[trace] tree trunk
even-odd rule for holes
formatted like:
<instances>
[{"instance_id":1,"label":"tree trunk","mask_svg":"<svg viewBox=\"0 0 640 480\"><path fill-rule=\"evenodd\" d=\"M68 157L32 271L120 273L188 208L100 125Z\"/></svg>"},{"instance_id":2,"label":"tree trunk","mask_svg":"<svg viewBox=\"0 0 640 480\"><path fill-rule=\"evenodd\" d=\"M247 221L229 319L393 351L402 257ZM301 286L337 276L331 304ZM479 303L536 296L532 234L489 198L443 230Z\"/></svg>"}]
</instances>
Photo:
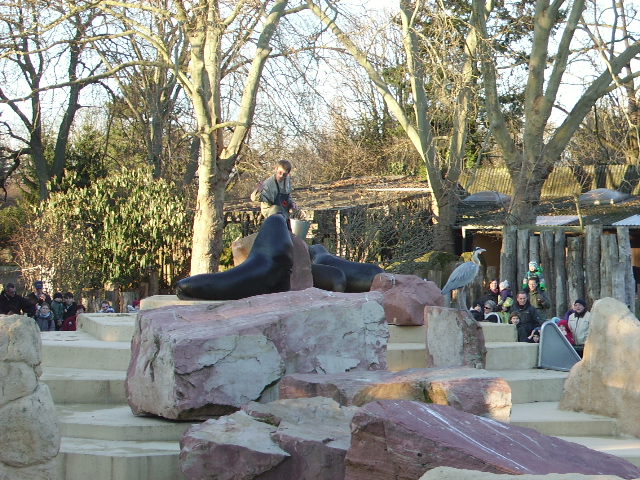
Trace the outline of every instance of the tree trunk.
<instances>
[{"instance_id":1,"label":"tree trunk","mask_svg":"<svg viewBox=\"0 0 640 480\"><path fill-rule=\"evenodd\" d=\"M216 160L211 160L217 156L210 142L201 142L201 154L203 158L198 172L199 182L193 228L193 242L190 275L205 273L211 273L217 271L222 249L222 236L224 225L224 217L223 210L225 194L225 185L217 179L213 170Z\"/></svg>"},{"instance_id":2,"label":"tree trunk","mask_svg":"<svg viewBox=\"0 0 640 480\"><path fill-rule=\"evenodd\" d=\"M537 208L540 202L541 194L544 183L548 175L544 176L539 172L524 173L524 168L518 172L512 174L513 190L511 205L508 219L508 223L512 225L530 224L533 225L536 223L536 216Z\"/></svg>"}]
</instances>

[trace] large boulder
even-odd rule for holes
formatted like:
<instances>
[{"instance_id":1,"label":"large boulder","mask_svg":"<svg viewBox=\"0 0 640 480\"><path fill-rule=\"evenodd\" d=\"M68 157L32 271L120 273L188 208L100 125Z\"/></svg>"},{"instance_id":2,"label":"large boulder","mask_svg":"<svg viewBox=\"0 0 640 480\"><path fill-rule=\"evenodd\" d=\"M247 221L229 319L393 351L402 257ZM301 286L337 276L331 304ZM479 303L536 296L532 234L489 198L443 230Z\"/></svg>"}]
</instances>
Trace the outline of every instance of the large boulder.
<instances>
[{"instance_id":1,"label":"large boulder","mask_svg":"<svg viewBox=\"0 0 640 480\"><path fill-rule=\"evenodd\" d=\"M279 384L280 398L296 398L321 396L331 398L342 405L352 405L361 406L373 401L385 399L410 400L450 406L466 412L489 417L503 421L509 421L511 409L511 390L507 382L503 379L483 370L468 368L445 368L443 369L411 369L398 372L377 371L363 372L350 372L339 374L293 374L285 376Z\"/></svg>"},{"instance_id":2,"label":"large boulder","mask_svg":"<svg viewBox=\"0 0 640 480\"><path fill-rule=\"evenodd\" d=\"M419 480L622 480L621 477L610 475L587 475L571 473L572 474L562 474L554 473L543 475L507 475L484 472L472 470L466 470L447 467L437 467L424 474Z\"/></svg>"},{"instance_id":3,"label":"large boulder","mask_svg":"<svg viewBox=\"0 0 640 480\"><path fill-rule=\"evenodd\" d=\"M125 385L130 407L135 414L152 414L171 419L201 419L227 414L254 400L268 401L274 399L275 384L285 375L292 373L336 373L354 370L386 369L386 346L389 333L382 306L382 294L375 292L356 294L333 293L313 288L305 290L257 296L217 305L172 306L138 313L132 345L132 354Z\"/></svg>"},{"instance_id":4,"label":"large boulder","mask_svg":"<svg viewBox=\"0 0 640 480\"><path fill-rule=\"evenodd\" d=\"M462 310L432 306L426 306L424 312L426 331L427 367L436 367L467 366L475 368L484 368L486 359L486 351L484 337L481 326L471 317L470 313Z\"/></svg>"},{"instance_id":5,"label":"large boulder","mask_svg":"<svg viewBox=\"0 0 640 480\"><path fill-rule=\"evenodd\" d=\"M291 237L293 244L293 267L291 275L291 290L302 290L313 287L313 279L311 271L311 262L309 254L308 246L303 239L291 233ZM250 253L257 234L256 233L232 242L231 247L233 255L234 266L238 266L246 260Z\"/></svg>"},{"instance_id":6,"label":"large boulder","mask_svg":"<svg viewBox=\"0 0 640 480\"><path fill-rule=\"evenodd\" d=\"M60 446L60 436L54 404L48 386L38 380L41 374L41 342L40 331L32 318L20 315L0 316L0 433L0 479L24 480L39 478L58 479L58 454Z\"/></svg>"},{"instance_id":7,"label":"large boulder","mask_svg":"<svg viewBox=\"0 0 640 480\"><path fill-rule=\"evenodd\" d=\"M375 277L371 286L371 290L384 292L384 309L388 324L401 325L424 325L424 310L426 306L444 306L444 297L436 284L415 275L407 275L388 273L381 273Z\"/></svg>"},{"instance_id":8,"label":"large boulder","mask_svg":"<svg viewBox=\"0 0 640 480\"><path fill-rule=\"evenodd\" d=\"M344 478L344 459L350 444L350 423L356 407L344 408L326 398L317 397L308 399L282 400L265 404L251 403L232 415L193 426L186 432L181 440L180 467L186 478L202 480L232 480L241 479L280 480L285 479L308 480L338 480Z\"/></svg>"},{"instance_id":9,"label":"large boulder","mask_svg":"<svg viewBox=\"0 0 640 480\"><path fill-rule=\"evenodd\" d=\"M560 403L560 409L581 411L620 418L619 427L625 432L640 437L640 411L637 407L640 403L640 371L636 368L629 368L640 363L640 352L638 348L640 341L640 322L629 310L625 304L612 298L604 298L595 302L591 312L590 329L585 346L582 360L574 365L564 386L564 393Z\"/></svg>"},{"instance_id":10,"label":"large boulder","mask_svg":"<svg viewBox=\"0 0 640 480\"><path fill-rule=\"evenodd\" d=\"M423 404L418 402L386 400L373 402L361 407L353 417L351 445L346 456L345 480L418 479L428 470L441 466L498 473L523 474L578 473L598 475L616 475L625 479L640 477L640 468L622 459L553 437L543 435L532 429L514 426L466 413L448 406Z\"/></svg>"}]
</instances>

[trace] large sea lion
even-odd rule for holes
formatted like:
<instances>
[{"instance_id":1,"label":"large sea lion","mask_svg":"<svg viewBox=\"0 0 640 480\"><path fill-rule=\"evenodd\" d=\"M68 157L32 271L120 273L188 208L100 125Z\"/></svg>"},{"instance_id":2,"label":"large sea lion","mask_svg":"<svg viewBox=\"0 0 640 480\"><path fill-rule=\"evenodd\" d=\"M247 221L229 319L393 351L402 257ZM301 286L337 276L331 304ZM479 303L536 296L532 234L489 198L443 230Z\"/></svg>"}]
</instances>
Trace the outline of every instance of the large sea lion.
<instances>
[{"instance_id":1,"label":"large sea lion","mask_svg":"<svg viewBox=\"0 0 640 480\"><path fill-rule=\"evenodd\" d=\"M342 271L346 277L346 285L345 292L352 293L365 292L369 291L374 278L378 274L384 271L378 266L373 264L353 262L343 259L328 252L324 246L320 244L316 244L309 247L312 264L318 264L332 266Z\"/></svg>"},{"instance_id":2,"label":"large sea lion","mask_svg":"<svg viewBox=\"0 0 640 480\"><path fill-rule=\"evenodd\" d=\"M255 240L250 253L246 260L239 265L223 272L218 273L194 275L180 280L177 284L177 297L182 298L192 298L208 300L230 300L239 299L261 294L290 291L290 279L293 263L293 244L285 218L281 215L273 215L266 218Z\"/></svg>"},{"instance_id":3,"label":"large sea lion","mask_svg":"<svg viewBox=\"0 0 640 480\"><path fill-rule=\"evenodd\" d=\"M313 281L313 286L325 290L336 292L344 292L347 284L347 278L343 271L335 267L327 265L311 263L311 270Z\"/></svg>"}]
</instances>

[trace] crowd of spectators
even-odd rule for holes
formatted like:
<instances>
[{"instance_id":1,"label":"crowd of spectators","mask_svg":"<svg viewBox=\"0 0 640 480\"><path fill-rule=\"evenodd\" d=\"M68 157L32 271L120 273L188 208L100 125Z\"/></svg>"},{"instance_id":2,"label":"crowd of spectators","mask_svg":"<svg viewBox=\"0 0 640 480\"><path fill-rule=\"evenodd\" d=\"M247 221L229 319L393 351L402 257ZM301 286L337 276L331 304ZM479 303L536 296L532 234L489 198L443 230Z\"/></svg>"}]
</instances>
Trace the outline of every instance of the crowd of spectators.
<instances>
[{"instance_id":1,"label":"crowd of spectators","mask_svg":"<svg viewBox=\"0 0 640 480\"><path fill-rule=\"evenodd\" d=\"M54 293L53 298L46 292L42 281L36 281L32 292L25 296L18 294L15 284L7 283L0 294L0 314L23 314L33 318L41 331L75 331L77 327L77 319L80 314L87 312L86 306L76 303L73 293L69 292L64 293L58 292ZM100 313L116 313L109 301L105 300L101 304Z\"/></svg>"},{"instance_id":2,"label":"crowd of spectators","mask_svg":"<svg viewBox=\"0 0 640 480\"><path fill-rule=\"evenodd\" d=\"M538 275L542 275L542 267L536 262L531 261L529 265L529 269L522 283L523 289L517 292L514 297L507 280L500 282L496 279L490 281L488 289L479 300L475 302L471 311L472 316L478 321L498 323L508 323L516 326L517 338L519 342L539 343L541 336L541 327L547 318L545 312L551 305L545 291L544 284ZM584 299L575 299L571 309L567 311L562 319L555 317L553 319L562 333L581 357L582 353L589 331L590 311Z\"/></svg>"}]
</instances>

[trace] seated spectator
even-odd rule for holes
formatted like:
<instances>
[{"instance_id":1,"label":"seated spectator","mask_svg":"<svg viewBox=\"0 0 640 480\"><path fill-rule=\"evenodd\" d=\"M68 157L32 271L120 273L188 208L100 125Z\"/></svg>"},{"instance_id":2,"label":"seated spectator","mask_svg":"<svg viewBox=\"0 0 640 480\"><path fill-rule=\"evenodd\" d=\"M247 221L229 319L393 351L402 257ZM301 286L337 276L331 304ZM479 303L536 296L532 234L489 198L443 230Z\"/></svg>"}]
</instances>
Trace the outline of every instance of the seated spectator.
<instances>
[{"instance_id":1,"label":"seated spectator","mask_svg":"<svg viewBox=\"0 0 640 480\"><path fill-rule=\"evenodd\" d=\"M136 299L134 299L131 305L127 305L127 312L130 313L134 313L139 311L140 309L140 300Z\"/></svg>"},{"instance_id":2,"label":"seated spectator","mask_svg":"<svg viewBox=\"0 0 640 480\"><path fill-rule=\"evenodd\" d=\"M531 333L528 338L529 343L539 343L540 341L540 328L538 327L534 329L533 329Z\"/></svg>"},{"instance_id":3,"label":"seated spectator","mask_svg":"<svg viewBox=\"0 0 640 480\"><path fill-rule=\"evenodd\" d=\"M518 339L519 342L528 342L528 338L534 328L539 327L542 322L538 310L533 307L530 303L526 292L522 291L516 295L516 301L511 308L510 313L518 313L519 318L517 323ZM510 315L510 322L513 323L513 319Z\"/></svg>"},{"instance_id":4,"label":"seated spectator","mask_svg":"<svg viewBox=\"0 0 640 480\"><path fill-rule=\"evenodd\" d=\"M44 284L41 280L34 282L34 292L29 293L26 298L35 305L37 311L45 302L51 307L52 300L50 296L44 291Z\"/></svg>"},{"instance_id":5,"label":"seated spectator","mask_svg":"<svg viewBox=\"0 0 640 480\"><path fill-rule=\"evenodd\" d=\"M45 301L40 307L36 313L35 320L41 332L42 331L55 331L55 318L48 304Z\"/></svg>"},{"instance_id":6,"label":"seated spectator","mask_svg":"<svg viewBox=\"0 0 640 480\"><path fill-rule=\"evenodd\" d=\"M489 288L481 297L483 302L490 300L497 304L499 299L500 289L499 291L498 279L492 279L489 284Z\"/></svg>"},{"instance_id":7,"label":"seated spectator","mask_svg":"<svg viewBox=\"0 0 640 480\"><path fill-rule=\"evenodd\" d=\"M14 314L25 314L34 318L36 309L35 305L17 293L15 285L12 283L8 283L0 294L0 314L5 314L9 315Z\"/></svg>"},{"instance_id":8,"label":"seated spectator","mask_svg":"<svg viewBox=\"0 0 640 480\"><path fill-rule=\"evenodd\" d=\"M63 316L63 321L75 315L76 315L77 305L74 299L74 295L70 292L66 292L63 296L64 307Z\"/></svg>"},{"instance_id":9,"label":"seated spectator","mask_svg":"<svg viewBox=\"0 0 640 480\"><path fill-rule=\"evenodd\" d=\"M61 292L56 292L53 297L53 300L51 304L51 310L54 316L54 320L56 324L56 330L59 330L62 324L65 306L63 300L63 296Z\"/></svg>"},{"instance_id":10,"label":"seated spectator","mask_svg":"<svg viewBox=\"0 0 640 480\"><path fill-rule=\"evenodd\" d=\"M495 302L491 300L486 300L483 307L484 311L484 316L483 321L488 322L497 323L501 323L499 314L495 312L497 306Z\"/></svg>"},{"instance_id":11,"label":"seated spectator","mask_svg":"<svg viewBox=\"0 0 640 480\"><path fill-rule=\"evenodd\" d=\"M502 324L503 323L509 323L509 311L512 306L514 302L513 297L507 297L504 301L500 306L500 310L501 309L498 313L501 319Z\"/></svg>"},{"instance_id":12,"label":"seated spectator","mask_svg":"<svg viewBox=\"0 0 640 480\"><path fill-rule=\"evenodd\" d=\"M568 319L563 319L558 322L558 328L572 345L575 343L572 332L570 330L568 324Z\"/></svg>"},{"instance_id":13,"label":"seated spectator","mask_svg":"<svg viewBox=\"0 0 640 480\"><path fill-rule=\"evenodd\" d=\"M484 320L483 309L483 305L479 302L475 302L473 306L470 310L470 312L475 321L482 321Z\"/></svg>"},{"instance_id":14,"label":"seated spectator","mask_svg":"<svg viewBox=\"0 0 640 480\"><path fill-rule=\"evenodd\" d=\"M84 305L80 304L76 306L76 314L65 319L62 324L60 328L61 331L77 331L77 320L79 316L83 313L85 313L85 309Z\"/></svg>"},{"instance_id":15,"label":"seated spectator","mask_svg":"<svg viewBox=\"0 0 640 480\"><path fill-rule=\"evenodd\" d=\"M105 300L104 299L101 303L101 307L99 311L99 313L115 313L115 311L112 307L109 301Z\"/></svg>"},{"instance_id":16,"label":"seated spectator","mask_svg":"<svg viewBox=\"0 0 640 480\"><path fill-rule=\"evenodd\" d=\"M573 344L577 353L582 357L585 342L588 336L590 323L590 311L588 311L586 302L581 299L577 299L574 303L573 308L574 312L569 316L568 323L568 328L572 335L574 340Z\"/></svg>"},{"instance_id":17,"label":"seated spectator","mask_svg":"<svg viewBox=\"0 0 640 480\"><path fill-rule=\"evenodd\" d=\"M510 287L510 283L506 280L500 282L499 287L500 292L499 297L497 303L501 308L507 300L511 298L511 305L513 302L513 295Z\"/></svg>"}]
</instances>

